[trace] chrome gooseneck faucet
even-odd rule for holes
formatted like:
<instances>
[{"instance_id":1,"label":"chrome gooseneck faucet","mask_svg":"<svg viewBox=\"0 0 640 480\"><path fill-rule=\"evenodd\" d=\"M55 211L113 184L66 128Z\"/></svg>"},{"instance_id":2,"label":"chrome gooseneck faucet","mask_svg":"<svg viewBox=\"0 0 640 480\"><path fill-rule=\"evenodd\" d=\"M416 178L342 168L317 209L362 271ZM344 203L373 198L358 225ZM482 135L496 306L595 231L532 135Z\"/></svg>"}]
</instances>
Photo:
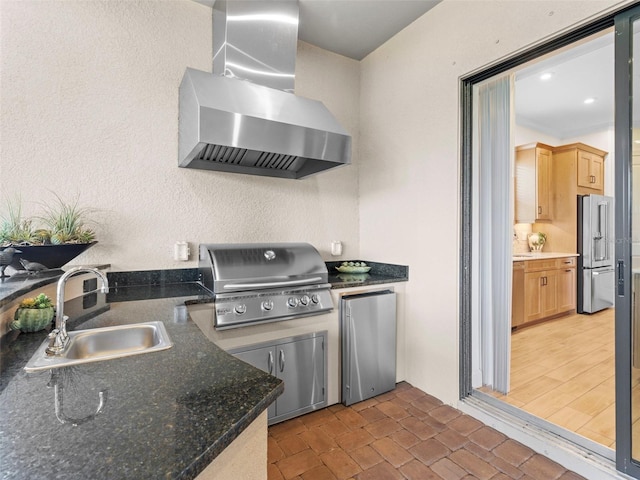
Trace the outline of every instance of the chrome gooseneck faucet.
<instances>
[{"instance_id":1,"label":"chrome gooseneck faucet","mask_svg":"<svg viewBox=\"0 0 640 480\"><path fill-rule=\"evenodd\" d=\"M47 355L60 355L66 347L69 338L66 329L66 321L69 319L64 314L65 286L68 279L72 276L78 273L93 273L100 279L102 284L99 290L104 293L108 293L109 286L107 277L105 273L93 267L83 267L81 266L72 268L64 273L58 280L57 289L56 316L56 323L55 328L49 335L49 345L46 349Z\"/></svg>"}]
</instances>

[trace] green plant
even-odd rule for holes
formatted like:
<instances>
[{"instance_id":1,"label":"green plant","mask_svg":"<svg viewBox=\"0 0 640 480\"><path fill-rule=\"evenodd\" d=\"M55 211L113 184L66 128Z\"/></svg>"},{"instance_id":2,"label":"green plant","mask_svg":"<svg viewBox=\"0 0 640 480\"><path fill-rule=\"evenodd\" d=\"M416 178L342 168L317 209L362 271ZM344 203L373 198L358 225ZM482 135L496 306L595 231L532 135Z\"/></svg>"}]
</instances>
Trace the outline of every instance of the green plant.
<instances>
[{"instance_id":1,"label":"green plant","mask_svg":"<svg viewBox=\"0 0 640 480\"><path fill-rule=\"evenodd\" d=\"M21 201L19 197L11 201L6 199L6 214L0 216L0 246L5 246L27 242L28 243L35 243L39 240L33 228L31 219L23 219L22 214Z\"/></svg>"},{"instance_id":2,"label":"green plant","mask_svg":"<svg viewBox=\"0 0 640 480\"><path fill-rule=\"evenodd\" d=\"M72 203L66 203L56 194L57 204L53 206L44 206L45 215L41 218L47 228L39 231L41 236L48 240L53 244L76 243L89 243L95 240L95 232L86 226L89 209L78 207L78 198Z\"/></svg>"},{"instance_id":3,"label":"green plant","mask_svg":"<svg viewBox=\"0 0 640 480\"><path fill-rule=\"evenodd\" d=\"M55 309L49 297L42 293L35 297L23 299L20 303L14 314L14 320L9 325L10 330L19 330L23 332L36 332L41 330L51 324L55 314Z\"/></svg>"},{"instance_id":4,"label":"green plant","mask_svg":"<svg viewBox=\"0 0 640 480\"><path fill-rule=\"evenodd\" d=\"M86 225L91 221L88 219L91 209L78 207L78 198L68 204L55 193L56 201L51 205L42 205L43 215L30 218L22 218L21 198L17 197L14 201L6 200L6 213L0 213L0 248L12 245L29 245L79 243L92 243L96 237L95 232Z\"/></svg>"},{"instance_id":5,"label":"green plant","mask_svg":"<svg viewBox=\"0 0 640 480\"><path fill-rule=\"evenodd\" d=\"M34 297L25 298L19 303L19 308L32 309L42 309L46 308L53 307L53 304L50 298L46 294L42 293Z\"/></svg>"}]
</instances>

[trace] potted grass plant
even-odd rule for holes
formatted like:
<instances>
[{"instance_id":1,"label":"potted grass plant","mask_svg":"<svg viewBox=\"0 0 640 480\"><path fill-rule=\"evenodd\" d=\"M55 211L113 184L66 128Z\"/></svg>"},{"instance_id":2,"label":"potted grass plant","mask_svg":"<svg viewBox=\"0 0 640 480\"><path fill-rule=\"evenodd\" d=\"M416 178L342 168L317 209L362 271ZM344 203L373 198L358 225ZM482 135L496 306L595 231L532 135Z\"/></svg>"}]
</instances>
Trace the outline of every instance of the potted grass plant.
<instances>
[{"instance_id":1,"label":"potted grass plant","mask_svg":"<svg viewBox=\"0 0 640 480\"><path fill-rule=\"evenodd\" d=\"M23 218L20 200L6 202L7 206L6 213L0 215L0 250L10 247L17 248L21 252L14 255L9 265L18 270L24 269L29 270L54 269L59 268L96 243L96 236L94 230L89 227L91 211L87 208L79 207L77 198L72 202L66 202L55 193L55 202L42 206L43 214L29 218Z\"/></svg>"}]
</instances>

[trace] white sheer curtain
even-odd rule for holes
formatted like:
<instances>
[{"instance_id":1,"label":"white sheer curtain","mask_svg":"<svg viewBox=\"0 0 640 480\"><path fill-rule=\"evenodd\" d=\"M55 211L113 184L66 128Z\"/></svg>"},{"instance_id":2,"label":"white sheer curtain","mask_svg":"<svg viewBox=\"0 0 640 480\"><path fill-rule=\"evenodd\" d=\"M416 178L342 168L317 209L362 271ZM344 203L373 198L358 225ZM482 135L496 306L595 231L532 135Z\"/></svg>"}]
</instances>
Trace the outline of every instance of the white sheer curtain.
<instances>
[{"instance_id":1,"label":"white sheer curtain","mask_svg":"<svg viewBox=\"0 0 640 480\"><path fill-rule=\"evenodd\" d=\"M511 313L512 255L513 223L513 183L512 174L513 150L511 142L511 77L507 75L500 78L490 80L478 87L477 127L478 155L478 210L477 234L478 242L478 289L480 332L480 358L483 384L503 393L507 393L509 388Z\"/></svg>"}]
</instances>

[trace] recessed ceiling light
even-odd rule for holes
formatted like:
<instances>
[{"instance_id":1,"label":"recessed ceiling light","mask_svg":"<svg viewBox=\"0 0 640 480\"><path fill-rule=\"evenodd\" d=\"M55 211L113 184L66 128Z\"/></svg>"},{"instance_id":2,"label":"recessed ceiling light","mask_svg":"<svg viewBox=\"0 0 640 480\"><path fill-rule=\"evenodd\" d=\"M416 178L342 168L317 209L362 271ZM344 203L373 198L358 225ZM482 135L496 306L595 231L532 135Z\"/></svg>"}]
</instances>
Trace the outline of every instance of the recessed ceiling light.
<instances>
[{"instance_id":1,"label":"recessed ceiling light","mask_svg":"<svg viewBox=\"0 0 640 480\"><path fill-rule=\"evenodd\" d=\"M548 72L540 75L540 80L545 81L546 81L552 78L553 74Z\"/></svg>"},{"instance_id":2,"label":"recessed ceiling light","mask_svg":"<svg viewBox=\"0 0 640 480\"><path fill-rule=\"evenodd\" d=\"M592 97L591 97L584 99L584 104L590 104L594 103L596 99Z\"/></svg>"}]
</instances>

